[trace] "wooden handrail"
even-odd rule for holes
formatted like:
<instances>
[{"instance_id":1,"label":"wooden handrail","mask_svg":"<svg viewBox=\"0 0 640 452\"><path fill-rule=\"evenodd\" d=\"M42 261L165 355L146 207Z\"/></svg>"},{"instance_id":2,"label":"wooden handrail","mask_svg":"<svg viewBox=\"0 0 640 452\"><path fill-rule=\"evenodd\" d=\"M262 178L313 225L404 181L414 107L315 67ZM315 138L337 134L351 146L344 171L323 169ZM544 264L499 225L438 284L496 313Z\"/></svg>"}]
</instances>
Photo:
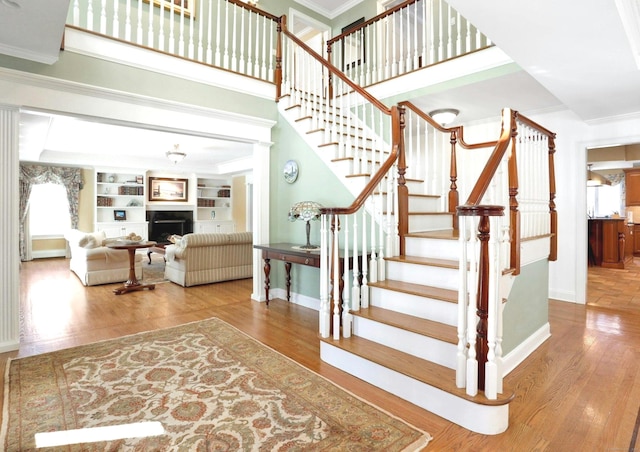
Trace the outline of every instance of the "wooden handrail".
<instances>
[{"instance_id":1,"label":"wooden handrail","mask_svg":"<svg viewBox=\"0 0 640 452\"><path fill-rule=\"evenodd\" d=\"M280 17L274 15L260 9L249 4L242 0L225 0L226 2L231 3L250 11L270 19L275 21L279 23Z\"/></svg>"},{"instance_id":2,"label":"wooden handrail","mask_svg":"<svg viewBox=\"0 0 640 452\"><path fill-rule=\"evenodd\" d=\"M328 40L326 44L329 48L336 42L360 30L365 27L386 17L393 14L398 11L420 0L407 0L384 12L352 28L347 31Z\"/></svg>"},{"instance_id":3,"label":"wooden handrail","mask_svg":"<svg viewBox=\"0 0 640 452\"><path fill-rule=\"evenodd\" d=\"M381 111L387 115L391 115L391 109L389 108L358 85L352 81L341 71L334 65L323 58L316 52L289 31L286 25L286 16L280 17L282 32L285 35L314 58L318 62L326 68L333 75L339 78L350 87Z\"/></svg>"},{"instance_id":4,"label":"wooden handrail","mask_svg":"<svg viewBox=\"0 0 640 452\"><path fill-rule=\"evenodd\" d=\"M467 200L465 205L478 205L486 192L498 168L501 161L509 147L515 125L515 112L507 108L503 114L503 123L501 135L494 149ZM504 122L508 121L508 124Z\"/></svg>"},{"instance_id":5,"label":"wooden handrail","mask_svg":"<svg viewBox=\"0 0 640 452\"><path fill-rule=\"evenodd\" d=\"M375 174L371 178L362 191L349 207L325 207L320 210L322 214L353 214L363 206L366 199L373 194L377 186L391 169L393 165L402 151L401 136L400 130L401 116L399 107L395 106L389 108L350 79L334 65L323 58L316 52L299 39L288 30L286 24L286 16L280 17L280 24L281 32L328 70L330 76L335 76L341 80L370 103L383 113L391 116L392 126L392 148L391 153Z\"/></svg>"}]
</instances>

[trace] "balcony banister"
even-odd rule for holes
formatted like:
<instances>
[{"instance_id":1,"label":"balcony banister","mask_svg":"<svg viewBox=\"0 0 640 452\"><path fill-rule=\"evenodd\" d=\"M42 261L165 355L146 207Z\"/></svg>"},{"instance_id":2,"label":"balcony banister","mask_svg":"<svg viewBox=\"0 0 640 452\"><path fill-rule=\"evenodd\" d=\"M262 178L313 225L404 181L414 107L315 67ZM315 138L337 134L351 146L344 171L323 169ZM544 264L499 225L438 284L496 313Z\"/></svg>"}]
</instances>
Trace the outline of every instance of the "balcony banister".
<instances>
[{"instance_id":1,"label":"balcony banister","mask_svg":"<svg viewBox=\"0 0 640 452\"><path fill-rule=\"evenodd\" d=\"M276 16L258 8L251 5L242 0L225 0L226 2L234 4L239 7L240 7L257 14L263 16L276 22L279 22L280 17Z\"/></svg>"},{"instance_id":2,"label":"balcony banister","mask_svg":"<svg viewBox=\"0 0 640 452\"><path fill-rule=\"evenodd\" d=\"M395 6L362 23L357 25L345 32L332 38L327 41L327 46L330 48L335 42L339 41L352 34L364 28L393 14L410 5L415 3L420 0L408 0Z\"/></svg>"}]
</instances>

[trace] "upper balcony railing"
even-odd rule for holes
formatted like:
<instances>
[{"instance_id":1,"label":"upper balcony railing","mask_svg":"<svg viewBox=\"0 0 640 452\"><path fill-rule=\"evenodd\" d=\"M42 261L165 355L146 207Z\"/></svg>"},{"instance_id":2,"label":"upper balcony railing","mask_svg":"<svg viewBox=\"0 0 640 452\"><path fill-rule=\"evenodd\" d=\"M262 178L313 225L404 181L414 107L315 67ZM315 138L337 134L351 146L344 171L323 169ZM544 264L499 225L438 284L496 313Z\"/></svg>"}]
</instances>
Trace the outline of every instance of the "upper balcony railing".
<instances>
[{"instance_id":1,"label":"upper balcony railing","mask_svg":"<svg viewBox=\"0 0 640 452\"><path fill-rule=\"evenodd\" d=\"M343 30L342 34L329 40L327 46L330 61L361 86L367 86L476 51L492 46L490 40L443 0L408 0L371 19Z\"/></svg>"},{"instance_id":2,"label":"upper balcony railing","mask_svg":"<svg viewBox=\"0 0 640 452\"><path fill-rule=\"evenodd\" d=\"M176 3L166 0L73 0L66 23L74 27L129 43L220 68L273 83L274 82L277 17L249 5L239 0L174 0Z\"/></svg>"}]
</instances>

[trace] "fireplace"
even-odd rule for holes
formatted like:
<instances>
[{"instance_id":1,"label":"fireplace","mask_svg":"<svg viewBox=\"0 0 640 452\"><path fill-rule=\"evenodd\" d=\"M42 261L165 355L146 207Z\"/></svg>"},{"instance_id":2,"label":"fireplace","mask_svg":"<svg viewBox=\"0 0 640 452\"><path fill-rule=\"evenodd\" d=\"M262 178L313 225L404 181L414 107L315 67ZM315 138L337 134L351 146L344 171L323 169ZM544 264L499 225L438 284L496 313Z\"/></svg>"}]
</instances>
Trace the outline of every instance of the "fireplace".
<instances>
[{"instance_id":1,"label":"fireplace","mask_svg":"<svg viewBox=\"0 0 640 452\"><path fill-rule=\"evenodd\" d=\"M164 244L169 243L169 237L175 234L182 235L193 232L193 212L189 211L146 211L146 217L148 224L148 234L149 240L154 241L160 244Z\"/></svg>"}]
</instances>

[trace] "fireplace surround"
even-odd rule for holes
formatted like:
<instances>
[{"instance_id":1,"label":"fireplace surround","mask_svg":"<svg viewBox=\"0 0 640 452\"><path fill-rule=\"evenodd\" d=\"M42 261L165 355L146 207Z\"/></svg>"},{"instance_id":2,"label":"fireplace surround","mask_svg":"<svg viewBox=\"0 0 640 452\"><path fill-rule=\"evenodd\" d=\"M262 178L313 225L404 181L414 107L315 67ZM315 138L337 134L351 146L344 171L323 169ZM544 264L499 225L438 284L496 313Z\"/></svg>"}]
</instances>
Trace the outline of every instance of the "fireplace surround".
<instances>
[{"instance_id":1,"label":"fireplace surround","mask_svg":"<svg viewBox=\"0 0 640 452\"><path fill-rule=\"evenodd\" d=\"M146 217L148 224L148 234L149 240L154 241L160 244L164 244L169 243L169 237L174 234L183 236L182 235L193 232L193 211L166 211L146 211Z\"/></svg>"}]
</instances>

